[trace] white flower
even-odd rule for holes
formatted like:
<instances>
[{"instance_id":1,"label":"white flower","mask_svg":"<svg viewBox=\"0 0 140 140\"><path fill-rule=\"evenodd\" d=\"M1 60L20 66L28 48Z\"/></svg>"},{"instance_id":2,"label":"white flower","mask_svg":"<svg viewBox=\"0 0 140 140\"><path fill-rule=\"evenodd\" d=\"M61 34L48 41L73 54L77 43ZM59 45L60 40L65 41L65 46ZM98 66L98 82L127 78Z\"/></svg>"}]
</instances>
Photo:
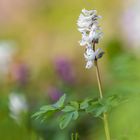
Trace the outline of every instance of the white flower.
<instances>
[{"instance_id":1,"label":"white flower","mask_svg":"<svg viewBox=\"0 0 140 140\"><path fill-rule=\"evenodd\" d=\"M83 9L82 11L82 15L81 13L80 15L77 22L78 28L78 29L82 34L82 40L80 41L80 45L83 46L85 46L93 43L94 41L96 44L101 37L102 35L102 33L101 29L98 24L98 19L102 17L100 15L99 17L96 13L98 12L95 10L90 10L90 11Z\"/></svg>"},{"instance_id":2,"label":"white flower","mask_svg":"<svg viewBox=\"0 0 140 140\"><path fill-rule=\"evenodd\" d=\"M90 69L93 65L93 62L91 61L87 61L86 65L86 69Z\"/></svg>"},{"instance_id":3,"label":"white flower","mask_svg":"<svg viewBox=\"0 0 140 140\"><path fill-rule=\"evenodd\" d=\"M95 58L95 53L92 48L88 48L86 51L86 53L84 53L84 56L87 61L93 61Z\"/></svg>"},{"instance_id":4,"label":"white flower","mask_svg":"<svg viewBox=\"0 0 140 140\"><path fill-rule=\"evenodd\" d=\"M16 120L17 123L19 123L19 122L21 118L20 118L22 113L26 113L28 109L25 97L21 94L15 93L11 93L9 97L9 102L10 116L15 120Z\"/></svg>"},{"instance_id":5,"label":"white flower","mask_svg":"<svg viewBox=\"0 0 140 140\"><path fill-rule=\"evenodd\" d=\"M101 32L99 27L97 26L95 26L95 27L91 29L90 34L89 32L88 40L90 43L93 42L97 43L100 37L101 39L102 35L102 32Z\"/></svg>"},{"instance_id":6,"label":"white flower","mask_svg":"<svg viewBox=\"0 0 140 140\"><path fill-rule=\"evenodd\" d=\"M99 40L102 36L102 32L98 22L98 18L99 19L102 17L97 15L97 11L95 10L89 10L89 11L85 9L83 9L82 12L79 17L77 23L79 32L81 32L82 36L81 42L80 40L79 42L81 46L85 46L86 48L86 53L85 51L84 56L86 60L86 67L87 69L91 68L94 64L94 61L102 57L104 53L101 49L98 49L94 51L93 48L94 45L94 50L95 48L94 44L98 43Z\"/></svg>"},{"instance_id":7,"label":"white flower","mask_svg":"<svg viewBox=\"0 0 140 140\"><path fill-rule=\"evenodd\" d=\"M87 61L86 66L87 69L91 68L94 64L95 59L98 59L102 57L104 53L102 50L102 49L99 48L94 52L92 48L89 46L86 51L86 53L84 53L84 56L86 60Z\"/></svg>"},{"instance_id":8,"label":"white flower","mask_svg":"<svg viewBox=\"0 0 140 140\"><path fill-rule=\"evenodd\" d=\"M89 45L88 41L89 39L89 38L85 32L83 32L82 35L82 40L80 41L79 42L81 46Z\"/></svg>"},{"instance_id":9,"label":"white flower","mask_svg":"<svg viewBox=\"0 0 140 140\"><path fill-rule=\"evenodd\" d=\"M95 53L91 47L90 47L88 48L87 49L85 54L84 52L84 56L87 62L86 65L87 70L88 69L92 67L93 66L93 62L95 59Z\"/></svg>"}]
</instances>

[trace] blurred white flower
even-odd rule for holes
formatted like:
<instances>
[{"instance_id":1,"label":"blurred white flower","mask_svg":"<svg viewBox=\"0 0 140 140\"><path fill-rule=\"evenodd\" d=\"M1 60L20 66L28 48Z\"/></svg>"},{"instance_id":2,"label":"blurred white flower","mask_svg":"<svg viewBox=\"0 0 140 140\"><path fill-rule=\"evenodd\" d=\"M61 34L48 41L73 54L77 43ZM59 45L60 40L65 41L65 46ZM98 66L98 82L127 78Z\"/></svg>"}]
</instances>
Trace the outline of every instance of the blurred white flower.
<instances>
[{"instance_id":1,"label":"blurred white flower","mask_svg":"<svg viewBox=\"0 0 140 140\"><path fill-rule=\"evenodd\" d=\"M85 9L83 9L82 12L79 17L77 23L79 32L81 32L82 36L82 40L80 41L79 42L81 46L85 46L86 48L86 53L85 51L84 56L86 60L87 61L86 66L87 69L91 68L94 64L94 60L98 60L97 59L102 57L104 53L103 52L101 49L93 50L93 45L95 48L95 44L98 43L99 40L102 36L102 32L100 27L98 23L98 19L99 19L102 17L97 15L97 11L95 10L89 10L89 11Z\"/></svg>"},{"instance_id":2,"label":"blurred white flower","mask_svg":"<svg viewBox=\"0 0 140 140\"><path fill-rule=\"evenodd\" d=\"M86 46L93 43L93 42L96 43L97 43L100 38L102 37L102 33L101 29L98 24L98 19L99 19L102 17L95 14L98 12L95 10L90 10L90 11L83 9L82 11L82 15L81 13L80 15L77 22L78 28L78 29L82 34L82 40L80 41L80 45L82 46Z\"/></svg>"},{"instance_id":3,"label":"blurred white flower","mask_svg":"<svg viewBox=\"0 0 140 140\"><path fill-rule=\"evenodd\" d=\"M16 93L11 93L9 97L9 102L10 116L18 123L20 123L21 118L22 114L27 112L28 110L28 108L26 100L24 96L24 95Z\"/></svg>"}]
</instances>

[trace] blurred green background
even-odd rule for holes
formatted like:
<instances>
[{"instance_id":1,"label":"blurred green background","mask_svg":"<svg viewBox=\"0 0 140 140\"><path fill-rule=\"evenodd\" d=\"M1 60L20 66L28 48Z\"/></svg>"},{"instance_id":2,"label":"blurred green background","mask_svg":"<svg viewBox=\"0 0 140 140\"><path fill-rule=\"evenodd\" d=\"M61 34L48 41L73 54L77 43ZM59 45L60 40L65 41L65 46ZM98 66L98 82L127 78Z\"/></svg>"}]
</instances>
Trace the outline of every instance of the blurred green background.
<instances>
[{"instance_id":1,"label":"blurred green background","mask_svg":"<svg viewBox=\"0 0 140 140\"><path fill-rule=\"evenodd\" d=\"M79 132L80 140L104 140L104 131L102 121L88 116L81 117L78 121L74 122L67 128L63 130L59 129L57 118L52 118L42 124L38 121L31 118L31 115L42 105L55 102L65 92L69 99L79 100L88 97L97 97L99 93L98 90L97 82L94 68L87 70L85 68L85 61L83 56L84 50L77 42L81 39L81 35L77 30L76 22L82 8L91 9L96 9L99 15L103 17L100 22L104 34L103 38L98 45L105 51L105 55L99 62L104 92L105 96L115 94L127 98L127 102L121 104L109 113L109 122L112 140L140 140L140 136L139 132L140 128L140 57L140 19L139 15L140 4L139 0L84 0L23 0L0 0L0 140L70 140L70 136L72 132Z\"/></svg>"}]
</instances>

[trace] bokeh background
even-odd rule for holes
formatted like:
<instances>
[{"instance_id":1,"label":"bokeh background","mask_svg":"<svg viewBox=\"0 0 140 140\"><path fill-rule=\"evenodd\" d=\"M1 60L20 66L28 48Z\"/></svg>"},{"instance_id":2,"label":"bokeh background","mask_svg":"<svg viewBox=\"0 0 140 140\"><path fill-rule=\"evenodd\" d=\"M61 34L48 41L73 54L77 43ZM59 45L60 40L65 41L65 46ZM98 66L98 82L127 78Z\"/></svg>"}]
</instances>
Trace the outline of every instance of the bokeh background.
<instances>
[{"instance_id":1,"label":"bokeh background","mask_svg":"<svg viewBox=\"0 0 140 140\"><path fill-rule=\"evenodd\" d=\"M83 56L84 48L80 47L78 43L81 37L77 29L76 22L82 8L91 9L96 9L99 15L103 17L100 22L104 35L97 46L102 48L105 52L104 57L99 61L99 65L101 73L104 92L105 95L118 94L128 100L115 108L109 113L109 122L112 140L140 140L140 136L139 132L140 128L140 55L140 0L52 0L0 0L0 139L9 140L70 140L70 136L72 132L79 132L80 140L104 140L104 131L102 121L98 119L87 116L81 117L78 121L74 122L67 128L63 130L59 129L57 118L52 118L43 123L33 119L31 115L38 110L40 106L55 102L63 93L67 94L68 99L80 100L89 97L97 97L99 92L94 68L87 70L85 68L85 61Z\"/></svg>"}]
</instances>

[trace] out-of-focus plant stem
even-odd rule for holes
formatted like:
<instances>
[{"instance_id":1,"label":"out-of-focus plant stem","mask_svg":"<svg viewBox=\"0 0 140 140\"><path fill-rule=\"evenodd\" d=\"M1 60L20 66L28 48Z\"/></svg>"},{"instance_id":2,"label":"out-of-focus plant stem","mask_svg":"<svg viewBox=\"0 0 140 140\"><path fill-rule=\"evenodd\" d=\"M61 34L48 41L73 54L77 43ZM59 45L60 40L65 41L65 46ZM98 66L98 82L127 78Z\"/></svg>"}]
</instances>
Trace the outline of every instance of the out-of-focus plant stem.
<instances>
[{"instance_id":1,"label":"out-of-focus plant stem","mask_svg":"<svg viewBox=\"0 0 140 140\"><path fill-rule=\"evenodd\" d=\"M71 136L71 140L74 140L74 134L72 132Z\"/></svg>"},{"instance_id":2,"label":"out-of-focus plant stem","mask_svg":"<svg viewBox=\"0 0 140 140\"><path fill-rule=\"evenodd\" d=\"M96 73L98 84L99 90L100 98L103 99L103 95L102 88L101 80L100 73L97 60L95 60ZM108 122L108 120L107 113L103 113L103 120L105 132L106 138L106 140L111 140L110 135L109 127Z\"/></svg>"},{"instance_id":3,"label":"out-of-focus plant stem","mask_svg":"<svg viewBox=\"0 0 140 140\"><path fill-rule=\"evenodd\" d=\"M74 134L73 132L71 135L71 140L78 140L79 138L79 136L77 132Z\"/></svg>"},{"instance_id":4,"label":"out-of-focus plant stem","mask_svg":"<svg viewBox=\"0 0 140 140\"><path fill-rule=\"evenodd\" d=\"M77 132L76 134L75 138L76 136L75 140L78 140L79 138L79 136Z\"/></svg>"}]
</instances>

